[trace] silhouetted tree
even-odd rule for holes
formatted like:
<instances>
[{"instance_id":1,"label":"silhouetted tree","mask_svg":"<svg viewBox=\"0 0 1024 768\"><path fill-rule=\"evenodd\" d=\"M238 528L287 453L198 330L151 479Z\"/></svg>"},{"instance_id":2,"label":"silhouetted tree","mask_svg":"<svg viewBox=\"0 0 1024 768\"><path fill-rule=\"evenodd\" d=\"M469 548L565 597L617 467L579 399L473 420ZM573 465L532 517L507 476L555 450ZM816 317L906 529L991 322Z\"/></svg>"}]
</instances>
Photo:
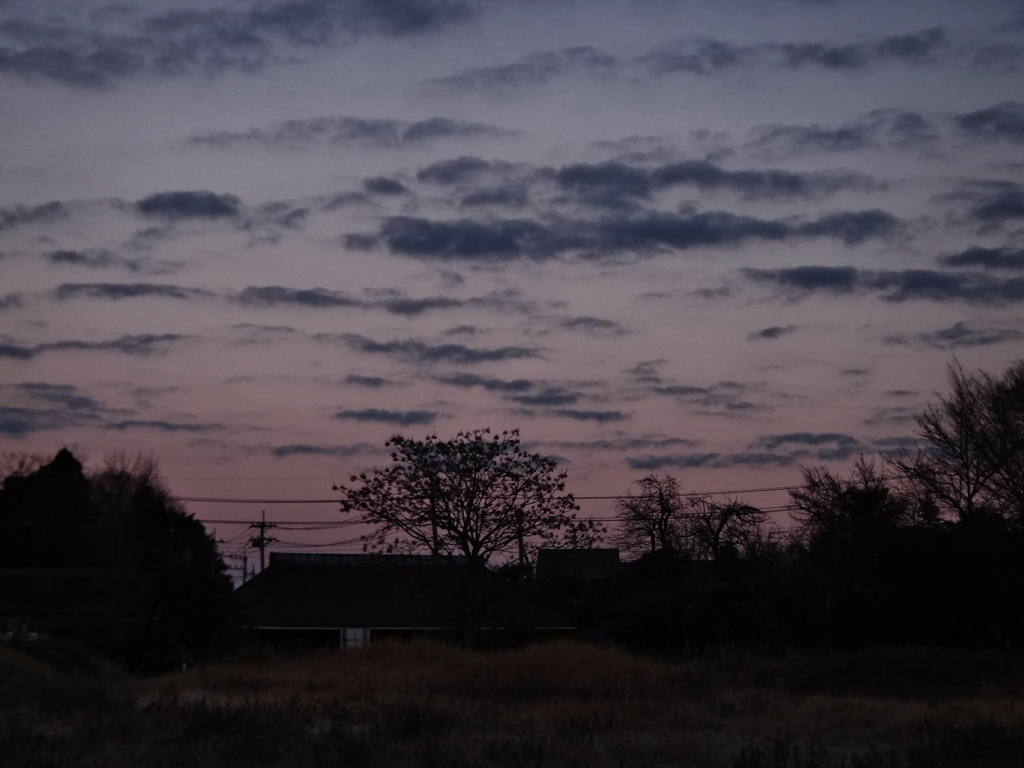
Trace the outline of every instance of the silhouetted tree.
<instances>
[{"instance_id":1,"label":"silhouetted tree","mask_svg":"<svg viewBox=\"0 0 1024 768\"><path fill-rule=\"evenodd\" d=\"M425 552L441 557L461 556L468 564L485 568L495 556L506 555L525 565L532 551L541 546L556 545L561 541L592 541L600 526L594 521L577 519L575 512L579 509L572 494L564 492L566 473L558 470L556 460L522 450L518 430L491 435L487 428L458 433L454 439L440 440L435 434L419 441L396 434L384 444L392 449L393 466L349 478L360 486L335 486L342 494L342 512L359 511L377 530L364 539L368 548L386 552Z\"/></svg>"},{"instance_id":2,"label":"silhouetted tree","mask_svg":"<svg viewBox=\"0 0 1024 768\"><path fill-rule=\"evenodd\" d=\"M679 552L682 542L682 520L686 507L677 479L669 475L662 477L652 474L641 478L634 483L638 488L636 494L631 490L615 501L615 510L619 518L619 528L615 540L619 547L628 553L639 556L660 551Z\"/></svg>"},{"instance_id":3,"label":"silhouetted tree","mask_svg":"<svg viewBox=\"0 0 1024 768\"><path fill-rule=\"evenodd\" d=\"M999 378L984 372L968 373L957 363L949 367L950 393L916 417L918 435L926 445L916 453L905 452L889 462L916 493L933 501L945 517L960 520L982 515L996 515L1007 521L1024 522L1024 360L1012 366Z\"/></svg>"},{"instance_id":4,"label":"silhouetted tree","mask_svg":"<svg viewBox=\"0 0 1024 768\"><path fill-rule=\"evenodd\" d=\"M706 497L697 496L688 498L682 520L682 537L691 556L697 559L718 560L724 556L735 557L753 556L769 547L777 534L768 524L769 518L768 514L753 506L730 499L723 503L717 503Z\"/></svg>"}]
</instances>

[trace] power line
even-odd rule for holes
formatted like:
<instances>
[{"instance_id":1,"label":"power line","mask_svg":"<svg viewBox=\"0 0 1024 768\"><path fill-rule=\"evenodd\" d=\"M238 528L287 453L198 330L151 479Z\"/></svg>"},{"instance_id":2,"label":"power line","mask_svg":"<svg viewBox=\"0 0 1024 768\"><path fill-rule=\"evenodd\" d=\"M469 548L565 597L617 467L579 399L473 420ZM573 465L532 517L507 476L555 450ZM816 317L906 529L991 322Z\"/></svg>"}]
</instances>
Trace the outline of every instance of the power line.
<instances>
[{"instance_id":1,"label":"power line","mask_svg":"<svg viewBox=\"0 0 1024 768\"><path fill-rule=\"evenodd\" d=\"M340 498L320 499L277 499L255 498L211 497L173 496L169 500L181 502L213 503L264 504L340 504ZM805 488L804 484L788 486L763 487L759 488L709 491L695 491L680 494L685 497L733 495L767 492L787 491ZM611 495L573 496L577 500L583 501L596 500L615 500L629 498L626 494Z\"/></svg>"}]
</instances>

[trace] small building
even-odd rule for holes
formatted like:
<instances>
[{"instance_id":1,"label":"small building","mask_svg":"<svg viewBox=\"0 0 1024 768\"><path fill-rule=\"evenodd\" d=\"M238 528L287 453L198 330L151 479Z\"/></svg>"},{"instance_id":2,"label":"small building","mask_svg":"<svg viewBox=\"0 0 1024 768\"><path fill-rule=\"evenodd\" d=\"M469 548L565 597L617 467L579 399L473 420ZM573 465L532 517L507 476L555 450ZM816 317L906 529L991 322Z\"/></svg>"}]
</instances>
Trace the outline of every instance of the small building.
<instances>
[{"instance_id":1,"label":"small building","mask_svg":"<svg viewBox=\"0 0 1024 768\"><path fill-rule=\"evenodd\" d=\"M270 640L304 644L335 645L350 649L379 638L416 636L459 637L467 627L465 562L413 555L376 555L272 553L268 567L234 592L242 625ZM575 623L534 585L503 582L488 571L483 586L485 598L480 634L509 636L557 634L575 630Z\"/></svg>"},{"instance_id":2,"label":"small building","mask_svg":"<svg viewBox=\"0 0 1024 768\"><path fill-rule=\"evenodd\" d=\"M592 548L588 549L539 549L536 567L536 579L541 580L567 579L585 582L601 581L617 574L620 568L620 557L618 548Z\"/></svg>"}]
</instances>

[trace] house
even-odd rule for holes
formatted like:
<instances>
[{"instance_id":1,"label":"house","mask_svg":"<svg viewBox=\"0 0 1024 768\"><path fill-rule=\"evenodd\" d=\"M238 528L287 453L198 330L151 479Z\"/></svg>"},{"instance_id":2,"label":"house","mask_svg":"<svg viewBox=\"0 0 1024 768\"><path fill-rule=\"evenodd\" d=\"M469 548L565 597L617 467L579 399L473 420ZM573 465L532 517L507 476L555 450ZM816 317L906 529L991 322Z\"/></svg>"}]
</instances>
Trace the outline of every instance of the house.
<instances>
[{"instance_id":1,"label":"house","mask_svg":"<svg viewBox=\"0 0 1024 768\"><path fill-rule=\"evenodd\" d=\"M457 638L467 629L467 572L462 560L449 561L430 556L272 553L269 567L234 592L242 625L274 642L356 647L383 637L422 635ZM506 581L488 570L480 587L484 596L479 632L492 638L563 633L577 628L569 616L535 584Z\"/></svg>"}]
</instances>

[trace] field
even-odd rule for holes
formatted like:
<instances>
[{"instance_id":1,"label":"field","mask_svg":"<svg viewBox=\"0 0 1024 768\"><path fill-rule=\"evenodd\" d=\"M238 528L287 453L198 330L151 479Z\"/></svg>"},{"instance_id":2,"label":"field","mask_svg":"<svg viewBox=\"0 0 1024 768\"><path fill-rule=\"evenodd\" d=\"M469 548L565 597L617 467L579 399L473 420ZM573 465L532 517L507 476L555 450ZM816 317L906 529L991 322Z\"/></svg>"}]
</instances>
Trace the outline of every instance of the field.
<instances>
[{"instance_id":1,"label":"field","mask_svg":"<svg viewBox=\"0 0 1024 768\"><path fill-rule=\"evenodd\" d=\"M264 651L159 677L137 679L66 647L41 644L20 650L0 646L0 766L396 766L721 766L737 768L1024 766L1024 655L1007 651L945 651L922 649L875 649L852 652L755 654L736 650L670 658L637 655L619 649L561 642L509 651L476 653L457 647L419 642L377 644L355 651L283 656Z\"/></svg>"}]
</instances>

